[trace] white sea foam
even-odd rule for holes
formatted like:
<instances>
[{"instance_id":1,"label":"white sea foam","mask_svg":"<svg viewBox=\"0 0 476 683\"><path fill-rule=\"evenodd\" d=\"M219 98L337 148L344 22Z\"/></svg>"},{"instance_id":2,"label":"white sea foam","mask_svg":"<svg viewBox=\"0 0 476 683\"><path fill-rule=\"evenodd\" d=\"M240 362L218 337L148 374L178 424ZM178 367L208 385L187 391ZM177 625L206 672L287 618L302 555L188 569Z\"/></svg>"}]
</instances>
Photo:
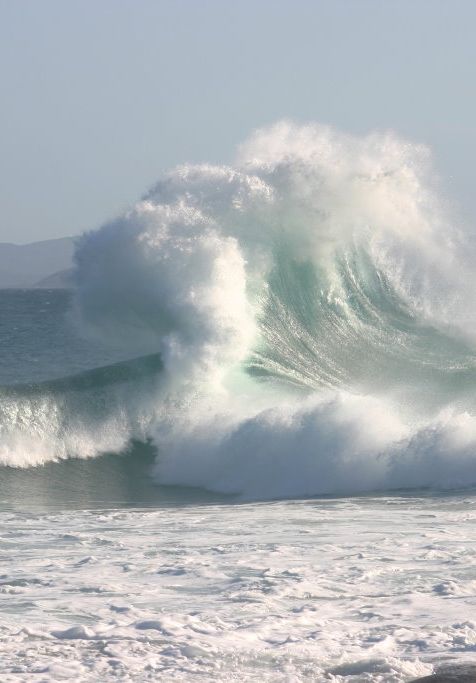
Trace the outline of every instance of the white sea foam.
<instances>
[{"instance_id":1,"label":"white sea foam","mask_svg":"<svg viewBox=\"0 0 476 683\"><path fill-rule=\"evenodd\" d=\"M145 509L24 511L19 515L0 510L0 526L5 545L2 557L6 570L0 577L2 682L69 680L92 682L96 681L261 681L282 683L329 680L338 683L401 683L430 673L442 663L460 663L474 658L476 624L471 612L474 604L476 549L473 531L476 512L474 497L392 498L382 496L348 499Z\"/></svg>"}]
</instances>

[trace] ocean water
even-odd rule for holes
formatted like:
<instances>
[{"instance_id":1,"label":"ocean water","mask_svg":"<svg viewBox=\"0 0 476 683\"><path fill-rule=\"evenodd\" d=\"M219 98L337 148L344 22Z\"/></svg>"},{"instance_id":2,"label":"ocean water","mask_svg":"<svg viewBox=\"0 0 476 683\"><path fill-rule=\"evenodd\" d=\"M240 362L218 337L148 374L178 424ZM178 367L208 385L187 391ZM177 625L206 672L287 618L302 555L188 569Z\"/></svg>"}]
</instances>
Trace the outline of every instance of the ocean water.
<instances>
[{"instance_id":1,"label":"ocean water","mask_svg":"<svg viewBox=\"0 0 476 683\"><path fill-rule=\"evenodd\" d=\"M324 127L282 123L251 136L230 166L184 166L172 171L123 216L77 239L73 290L0 290L0 656L2 681L267 681L404 682L474 658L476 566L476 393L475 254L471 231L458 223L433 174L429 150L386 133L355 138Z\"/></svg>"}]
</instances>

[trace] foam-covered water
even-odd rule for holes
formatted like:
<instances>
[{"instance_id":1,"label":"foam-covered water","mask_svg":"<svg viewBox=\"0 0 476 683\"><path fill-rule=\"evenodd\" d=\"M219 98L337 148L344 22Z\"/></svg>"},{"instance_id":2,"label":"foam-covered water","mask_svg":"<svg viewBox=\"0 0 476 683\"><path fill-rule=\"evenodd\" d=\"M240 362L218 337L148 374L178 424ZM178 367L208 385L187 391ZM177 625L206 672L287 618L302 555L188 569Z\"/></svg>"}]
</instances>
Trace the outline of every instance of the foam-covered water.
<instances>
[{"instance_id":1,"label":"foam-covered water","mask_svg":"<svg viewBox=\"0 0 476 683\"><path fill-rule=\"evenodd\" d=\"M471 540L476 474L476 327L473 310L475 252L469 229L457 225L432 173L429 151L387 133L355 138L324 127L281 124L253 135L230 166L180 166L165 177L123 216L77 239L73 292L0 292L0 520L5 548L0 589L6 603L0 633L7 680L162 680L405 681L430 672L437 663L473 652L476 630L469 613L473 606L474 550ZM319 502L295 501L318 496L357 496Z\"/></svg>"},{"instance_id":2,"label":"foam-covered water","mask_svg":"<svg viewBox=\"0 0 476 683\"><path fill-rule=\"evenodd\" d=\"M2 680L8 683L70 680L80 683L103 681L237 681L367 683L402 683L432 672L436 665L473 660L476 637L475 609L476 549L474 540L475 498L460 495L447 497L363 498L226 505L197 505L132 509L40 510L35 507L0 513L2 544L0 583Z\"/></svg>"}]
</instances>

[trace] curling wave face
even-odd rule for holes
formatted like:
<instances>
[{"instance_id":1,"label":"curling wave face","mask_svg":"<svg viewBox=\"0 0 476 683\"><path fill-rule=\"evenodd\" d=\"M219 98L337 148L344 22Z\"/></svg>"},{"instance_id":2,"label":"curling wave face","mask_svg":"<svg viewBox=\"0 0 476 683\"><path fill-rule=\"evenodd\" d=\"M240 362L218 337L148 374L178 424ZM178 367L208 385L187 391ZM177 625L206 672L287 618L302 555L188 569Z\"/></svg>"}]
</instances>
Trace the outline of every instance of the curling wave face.
<instances>
[{"instance_id":1,"label":"curling wave face","mask_svg":"<svg viewBox=\"0 0 476 683\"><path fill-rule=\"evenodd\" d=\"M197 486L257 498L310 495L420 486L452 487L476 483L476 341L471 305L474 253L464 233L454 229L437 199L426 149L384 134L355 139L324 127L281 124L255 134L241 149L235 166L183 166L170 173L124 216L80 238L76 253L75 317L83 333L122 348L134 360L54 383L5 389L0 394L1 463L22 466L71 456L88 457L109 450L122 450L131 439L153 439L159 450L154 474L161 483Z\"/></svg>"}]
</instances>

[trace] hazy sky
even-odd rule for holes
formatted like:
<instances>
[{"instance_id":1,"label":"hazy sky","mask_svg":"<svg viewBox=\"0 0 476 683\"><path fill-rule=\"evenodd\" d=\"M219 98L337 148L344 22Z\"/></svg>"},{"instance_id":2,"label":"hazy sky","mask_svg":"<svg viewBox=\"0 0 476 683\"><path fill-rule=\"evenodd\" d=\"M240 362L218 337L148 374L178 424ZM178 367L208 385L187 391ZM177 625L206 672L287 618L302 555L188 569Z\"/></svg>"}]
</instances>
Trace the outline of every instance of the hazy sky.
<instances>
[{"instance_id":1,"label":"hazy sky","mask_svg":"<svg viewBox=\"0 0 476 683\"><path fill-rule=\"evenodd\" d=\"M476 0L0 0L0 241L22 242L77 233L95 227L138 198L167 168L183 161L225 161L233 158L235 146L254 129L282 118L328 123L357 133L390 128L412 139L430 144L448 192L476 225L476 194L473 183L476 142Z\"/></svg>"}]
</instances>

